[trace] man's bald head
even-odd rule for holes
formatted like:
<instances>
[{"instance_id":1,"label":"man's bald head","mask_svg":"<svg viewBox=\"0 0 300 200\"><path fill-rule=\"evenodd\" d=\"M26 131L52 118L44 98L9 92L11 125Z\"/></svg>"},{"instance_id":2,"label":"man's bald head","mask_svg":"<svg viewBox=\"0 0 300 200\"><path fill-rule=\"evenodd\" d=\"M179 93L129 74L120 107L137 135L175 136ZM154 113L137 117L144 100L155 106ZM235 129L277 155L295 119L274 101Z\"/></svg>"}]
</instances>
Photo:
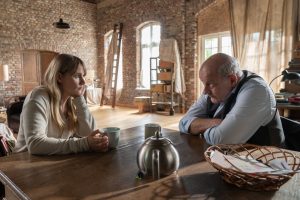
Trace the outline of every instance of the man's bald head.
<instances>
[{"instance_id":1,"label":"man's bald head","mask_svg":"<svg viewBox=\"0 0 300 200\"><path fill-rule=\"evenodd\" d=\"M212 72L217 72L217 74L223 77L228 76L226 75L234 74L240 77L242 76L242 72L236 59L235 58L223 53L218 53L209 57L202 65L200 69L200 74L201 72L201 71Z\"/></svg>"}]
</instances>

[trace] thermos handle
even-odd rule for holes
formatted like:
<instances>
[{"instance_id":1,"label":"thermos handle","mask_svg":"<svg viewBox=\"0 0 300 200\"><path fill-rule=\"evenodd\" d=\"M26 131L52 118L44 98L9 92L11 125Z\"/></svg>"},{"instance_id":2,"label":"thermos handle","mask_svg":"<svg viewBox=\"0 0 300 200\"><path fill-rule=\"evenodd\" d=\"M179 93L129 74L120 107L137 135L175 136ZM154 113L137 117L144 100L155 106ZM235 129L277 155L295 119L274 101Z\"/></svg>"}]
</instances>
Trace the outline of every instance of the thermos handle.
<instances>
[{"instance_id":1,"label":"thermos handle","mask_svg":"<svg viewBox=\"0 0 300 200\"><path fill-rule=\"evenodd\" d=\"M159 163L160 157L160 151L158 149L154 149L152 152L152 173L153 179L159 179L160 177L160 161Z\"/></svg>"}]
</instances>

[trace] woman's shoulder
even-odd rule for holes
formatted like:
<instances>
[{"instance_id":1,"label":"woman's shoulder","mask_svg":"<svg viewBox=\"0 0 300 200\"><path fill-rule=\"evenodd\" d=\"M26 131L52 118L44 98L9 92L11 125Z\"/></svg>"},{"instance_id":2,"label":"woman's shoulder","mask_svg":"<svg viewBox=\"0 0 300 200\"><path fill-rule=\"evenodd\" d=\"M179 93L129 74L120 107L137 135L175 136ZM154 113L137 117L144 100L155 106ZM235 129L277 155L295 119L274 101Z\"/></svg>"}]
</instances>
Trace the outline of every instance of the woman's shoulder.
<instances>
[{"instance_id":1,"label":"woman's shoulder","mask_svg":"<svg viewBox=\"0 0 300 200\"><path fill-rule=\"evenodd\" d=\"M39 87L38 87L32 90L30 94L30 99L34 99L38 101L49 101L50 99L48 91L45 87L41 86Z\"/></svg>"}]
</instances>

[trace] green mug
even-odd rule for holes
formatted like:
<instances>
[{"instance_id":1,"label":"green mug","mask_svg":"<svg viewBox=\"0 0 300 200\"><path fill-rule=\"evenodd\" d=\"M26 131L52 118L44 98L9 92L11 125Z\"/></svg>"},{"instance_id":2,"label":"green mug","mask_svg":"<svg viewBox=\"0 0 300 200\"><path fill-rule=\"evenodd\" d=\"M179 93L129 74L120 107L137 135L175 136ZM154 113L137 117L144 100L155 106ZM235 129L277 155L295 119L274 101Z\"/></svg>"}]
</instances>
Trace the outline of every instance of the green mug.
<instances>
[{"instance_id":1,"label":"green mug","mask_svg":"<svg viewBox=\"0 0 300 200\"><path fill-rule=\"evenodd\" d=\"M107 137L108 137L109 143L108 145L110 149L114 149L117 148L119 142L120 132L120 128L116 127L105 127L107 128L103 128L102 130Z\"/></svg>"}]
</instances>

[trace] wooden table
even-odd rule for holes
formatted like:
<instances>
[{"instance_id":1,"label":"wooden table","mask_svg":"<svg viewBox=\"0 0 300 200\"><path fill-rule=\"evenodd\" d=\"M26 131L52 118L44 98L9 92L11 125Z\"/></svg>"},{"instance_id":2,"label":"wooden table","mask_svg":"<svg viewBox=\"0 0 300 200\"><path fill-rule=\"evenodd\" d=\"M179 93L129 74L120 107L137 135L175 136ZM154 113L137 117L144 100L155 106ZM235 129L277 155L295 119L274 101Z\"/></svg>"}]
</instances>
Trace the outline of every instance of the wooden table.
<instances>
[{"instance_id":1,"label":"wooden table","mask_svg":"<svg viewBox=\"0 0 300 200\"><path fill-rule=\"evenodd\" d=\"M277 109L278 109L281 116L282 116L296 120L299 120L300 118L300 106L299 104L283 103L277 103Z\"/></svg>"},{"instance_id":2,"label":"wooden table","mask_svg":"<svg viewBox=\"0 0 300 200\"><path fill-rule=\"evenodd\" d=\"M178 172L155 181L148 177L142 180L136 179L138 168L136 162L136 154L138 149L144 140L143 138L144 128L143 126L122 130L121 134L121 140L118 149L105 153L85 153L61 156L38 156L30 155L26 152L0 158L0 180L5 185L6 199L35 199L39 200L44 199L50 200L57 199L83 199L87 200L100 199L123 199L127 200L138 199L144 200L149 199L157 200L162 199L251 199L286 199L290 200L295 199L300 199L300 176L297 174L276 192L255 192L242 189L224 182L218 172L204 160L203 152L207 147L203 140L196 136L182 135L177 131L163 129L163 135L171 139L175 145L179 153L181 161Z\"/></svg>"}]
</instances>

